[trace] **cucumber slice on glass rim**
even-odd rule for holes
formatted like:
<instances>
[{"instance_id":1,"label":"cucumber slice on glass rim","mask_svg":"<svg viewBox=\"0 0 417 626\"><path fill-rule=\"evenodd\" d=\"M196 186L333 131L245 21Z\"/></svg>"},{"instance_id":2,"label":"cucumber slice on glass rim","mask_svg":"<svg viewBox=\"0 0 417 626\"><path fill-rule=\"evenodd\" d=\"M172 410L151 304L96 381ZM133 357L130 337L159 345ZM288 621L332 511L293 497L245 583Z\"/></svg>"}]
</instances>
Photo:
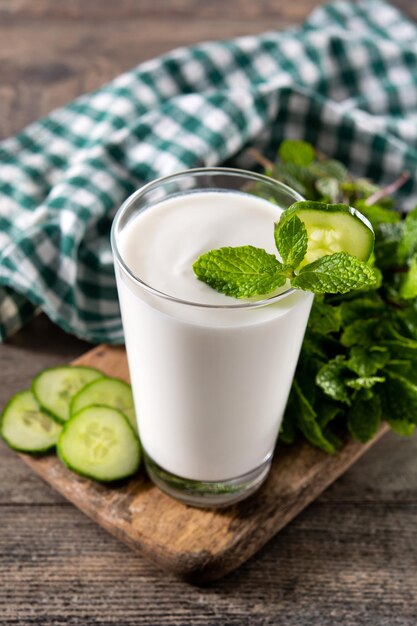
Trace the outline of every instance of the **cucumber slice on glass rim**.
<instances>
[{"instance_id":1,"label":"cucumber slice on glass rim","mask_svg":"<svg viewBox=\"0 0 417 626\"><path fill-rule=\"evenodd\" d=\"M364 262L368 260L373 250L375 235L370 223L358 210L343 204L329 204L305 201L295 203L284 212L280 220L274 228L277 233L287 220L296 215L305 225L308 237L308 245L306 254L300 266L308 264L324 256L339 252L346 252Z\"/></svg>"},{"instance_id":2,"label":"cucumber slice on glass rim","mask_svg":"<svg viewBox=\"0 0 417 626\"><path fill-rule=\"evenodd\" d=\"M6 406L2 414L0 421L0 433L5 441L11 448L20 452L36 454L45 453L55 447L62 429L62 427L47 414L42 409L36 400L31 390L25 390L13 396Z\"/></svg>"},{"instance_id":3,"label":"cucumber slice on glass rim","mask_svg":"<svg viewBox=\"0 0 417 626\"><path fill-rule=\"evenodd\" d=\"M70 469L84 476L103 482L108 482L122 479L132 475L138 470L141 459L141 448L137 436L125 415L116 409L106 406L94 405L83 409L70 418L64 426L57 445L58 455L62 462Z\"/></svg>"},{"instance_id":4,"label":"cucumber slice on glass rim","mask_svg":"<svg viewBox=\"0 0 417 626\"><path fill-rule=\"evenodd\" d=\"M74 395L83 387L90 382L103 376L102 372L94 368L83 366L61 366L44 369L34 379L32 383L32 391L36 399L43 409L61 424L69 419L70 415L70 403Z\"/></svg>"},{"instance_id":5,"label":"cucumber slice on glass rim","mask_svg":"<svg viewBox=\"0 0 417 626\"><path fill-rule=\"evenodd\" d=\"M122 412L129 420L134 429L137 430L132 391L130 385L121 379L103 376L102 378L95 379L82 388L72 399L70 406L70 414L73 415L88 406L97 404L112 407Z\"/></svg>"}]
</instances>

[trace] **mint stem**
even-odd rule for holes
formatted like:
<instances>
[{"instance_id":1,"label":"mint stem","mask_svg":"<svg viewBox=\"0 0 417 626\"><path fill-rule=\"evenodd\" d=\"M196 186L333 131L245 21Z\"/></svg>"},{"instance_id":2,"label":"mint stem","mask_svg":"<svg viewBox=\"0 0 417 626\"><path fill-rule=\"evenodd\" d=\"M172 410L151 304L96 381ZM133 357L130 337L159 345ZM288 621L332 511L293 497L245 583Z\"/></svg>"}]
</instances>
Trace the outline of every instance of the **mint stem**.
<instances>
[{"instance_id":1,"label":"mint stem","mask_svg":"<svg viewBox=\"0 0 417 626\"><path fill-rule=\"evenodd\" d=\"M383 198L392 194L404 185L408 181L410 177L410 173L408 171L404 171L398 178L391 183L384 187L378 190L372 194L366 199L365 204L368 206L375 204Z\"/></svg>"}]
</instances>

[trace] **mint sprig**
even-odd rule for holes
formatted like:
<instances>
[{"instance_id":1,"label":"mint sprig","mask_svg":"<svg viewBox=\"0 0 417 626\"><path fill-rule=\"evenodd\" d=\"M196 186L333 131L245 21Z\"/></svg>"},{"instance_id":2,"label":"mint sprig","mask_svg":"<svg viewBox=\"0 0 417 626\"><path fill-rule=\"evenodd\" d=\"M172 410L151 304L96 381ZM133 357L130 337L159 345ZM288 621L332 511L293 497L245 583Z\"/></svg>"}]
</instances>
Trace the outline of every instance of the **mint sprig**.
<instances>
[{"instance_id":1,"label":"mint sprig","mask_svg":"<svg viewBox=\"0 0 417 626\"><path fill-rule=\"evenodd\" d=\"M368 287L374 284L376 279L374 271L370 266L351 255L345 252L341 252L324 256L300 269L299 274L294 277L291 282L292 286L300 289L307 290L320 294L328 293L331 294L344 294L363 287Z\"/></svg>"},{"instance_id":2,"label":"mint sprig","mask_svg":"<svg viewBox=\"0 0 417 626\"><path fill-rule=\"evenodd\" d=\"M308 239L306 227L298 217L295 216L283 224L282 227L278 228L279 224L275 224L274 236L277 249L280 253L282 259L284 263L292 268L297 268L301 263L306 255L308 244Z\"/></svg>"},{"instance_id":3,"label":"mint sprig","mask_svg":"<svg viewBox=\"0 0 417 626\"><path fill-rule=\"evenodd\" d=\"M289 280L290 285L294 288L321 294L325 293L342 294L360 288L372 286L376 280L376 275L370 266L346 252L339 252L325 256L300 268L306 254L308 245L308 237L305 224L295 215L285 220L280 220L279 224L275 225L274 234L277 250L283 262L264 250L249 245L238 247L225 247L202 254L192 266L197 278L223 294L237 298L248 298L270 294ZM322 203L310 202L311 207L322 208ZM286 210L291 214L295 205ZM343 204L343 210L350 210Z\"/></svg>"},{"instance_id":4,"label":"mint sprig","mask_svg":"<svg viewBox=\"0 0 417 626\"><path fill-rule=\"evenodd\" d=\"M248 245L240 247L225 247L203 254L193 265L194 272L199 279L223 294L237 298L249 298L253 296L266 294L271 292L284 284L286 280L282 265L274 255L268 254L265 250Z\"/></svg>"},{"instance_id":5,"label":"mint sprig","mask_svg":"<svg viewBox=\"0 0 417 626\"><path fill-rule=\"evenodd\" d=\"M393 183L381 189L367 179L352 177L341 162L328 158L303 142L289 140L282 143L274 163L252 149L250 154L264 167L266 175L288 184L308 200L326 203L343 203L357 209L371 222L375 232L374 269L379 278L375 283L344 295L316 295L314 301L293 384L279 436L279 442L291 444L302 438L328 453L336 453L346 439L347 433L363 443L374 436L381 422L386 422L395 433L408 437L417 431L417 266L417 208L403 217L395 205L391 191L399 188L408 178L403 174ZM282 248L281 257L286 265L289 257ZM253 191L264 197L264 187Z\"/></svg>"}]
</instances>

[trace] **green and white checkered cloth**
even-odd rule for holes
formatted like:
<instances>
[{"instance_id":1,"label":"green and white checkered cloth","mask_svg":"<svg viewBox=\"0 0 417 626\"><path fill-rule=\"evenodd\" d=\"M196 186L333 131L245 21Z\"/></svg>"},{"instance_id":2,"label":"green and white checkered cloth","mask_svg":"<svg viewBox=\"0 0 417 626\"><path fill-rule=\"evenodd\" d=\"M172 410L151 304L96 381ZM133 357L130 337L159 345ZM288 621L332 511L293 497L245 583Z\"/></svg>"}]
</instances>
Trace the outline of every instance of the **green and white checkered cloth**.
<instances>
[{"instance_id":1,"label":"green and white checkered cloth","mask_svg":"<svg viewBox=\"0 0 417 626\"><path fill-rule=\"evenodd\" d=\"M242 164L241 152L252 144L271 156L282 138L305 138L328 155L343 160L353 171L381 182L392 179L406 169L412 174L406 190L409 203L417 202L417 27L391 6L377 0L364 0L356 4L341 0L317 9L301 27L284 32L275 32L178 49L124 74L93 93L81 97L0 144L0 336L2 340L20 328L40 308L66 331L94 342L121 343L123 338L109 239L111 219L126 196L151 179L197 165Z\"/></svg>"}]
</instances>

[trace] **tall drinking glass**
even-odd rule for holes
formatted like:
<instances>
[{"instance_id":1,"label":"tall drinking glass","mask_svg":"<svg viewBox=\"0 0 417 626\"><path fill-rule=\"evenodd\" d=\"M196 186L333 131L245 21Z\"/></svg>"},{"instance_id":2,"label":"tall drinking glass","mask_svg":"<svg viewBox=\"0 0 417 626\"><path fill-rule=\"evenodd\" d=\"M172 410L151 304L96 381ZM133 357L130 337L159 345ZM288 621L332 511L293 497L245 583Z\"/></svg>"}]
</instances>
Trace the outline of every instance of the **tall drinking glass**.
<instances>
[{"instance_id":1,"label":"tall drinking glass","mask_svg":"<svg viewBox=\"0 0 417 626\"><path fill-rule=\"evenodd\" d=\"M255 219L259 203L266 203L276 214L302 198L286 185L255 173L223 168L203 168L183 172L157 180L141 188L125 201L115 217L111 238L126 347L139 431L149 476L163 491L180 500L195 506L223 506L242 499L256 490L267 476L298 358L313 298L312 294L285 287L280 292L257 300L242 301L223 296L220 303L200 302L172 295L176 291L168 286L162 289L146 280L138 267L132 268L126 246L129 241L129 255L135 252L133 235L164 210L165 219L178 226L172 230L173 244L179 226L176 221L181 203L195 202L201 212L207 194L223 203L233 202L239 217L239 202L248 209L252 202ZM196 237L196 229L189 227L189 238Z\"/></svg>"}]
</instances>

